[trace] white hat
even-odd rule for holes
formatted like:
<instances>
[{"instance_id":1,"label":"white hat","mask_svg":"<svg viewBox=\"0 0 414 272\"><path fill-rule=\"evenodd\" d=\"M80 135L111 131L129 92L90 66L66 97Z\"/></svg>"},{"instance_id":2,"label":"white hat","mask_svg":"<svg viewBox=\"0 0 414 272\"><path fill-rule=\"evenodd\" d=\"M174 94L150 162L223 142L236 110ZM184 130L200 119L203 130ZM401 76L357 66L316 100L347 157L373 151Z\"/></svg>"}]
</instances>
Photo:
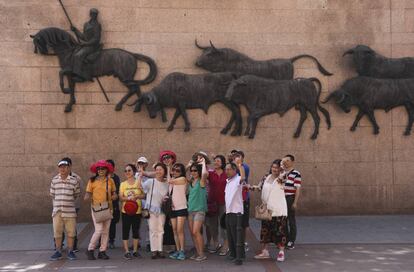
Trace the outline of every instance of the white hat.
<instances>
[{"instance_id":1,"label":"white hat","mask_svg":"<svg viewBox=\"0 0 414 272\"><path fill-rule=\"evenodd\" d=\"M139 162L145 163L149 163L148 162L147 158L143 157L139 157L137 160L137 164Z\"/></svg>"},{"instance_id":2,"label":"white hat","mask_svg":"<svg viewBox=\"0 0 414 272\"><path fill-rule=\"evenodd\" d=\"M58 162L58 166L65 165L70 165L68 161L66 160L62 160Z\"/></svg>"}]
</instances>

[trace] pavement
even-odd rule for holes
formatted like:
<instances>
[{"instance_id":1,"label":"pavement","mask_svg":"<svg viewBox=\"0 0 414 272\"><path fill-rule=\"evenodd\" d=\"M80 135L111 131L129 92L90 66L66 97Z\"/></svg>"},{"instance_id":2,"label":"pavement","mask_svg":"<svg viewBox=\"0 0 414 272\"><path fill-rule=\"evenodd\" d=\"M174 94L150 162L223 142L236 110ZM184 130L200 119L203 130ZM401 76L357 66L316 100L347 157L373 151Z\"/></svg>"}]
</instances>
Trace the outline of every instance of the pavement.
<instances>
[{"instance_id":1,"label":"pavement","mask_svg":"<svg viewBox=\"0 0 414 272\"><path fill-rule=\"evenodd\" d=\"M260 246L259 241L260 222L254 219L250 219L251 226L247 236L249 247L246 260L242 266L236 266L222 257L212 254L208 254L208 260L198 263L190 260L180 261L166 259L162 260L151 260L147 252L141 250L142 258L127 261L122 258L123 254L120 238L122 224L118 224L117 233L116 248L108 251L111 260L88 261L84 253L93 230L93 226L88 223L77 224L81 250L77 255L79 260L71 261L65 259L53 262L48 259L53 253L52 224L24 225L6 225L0 226L0 272L7 271L144 271L152 272L165 271L235 271L239 272L250 271L310 271L376 271L380 272L391 271L414 271L414 215L389 215L387 216L340 216L318 217L297 217L298 233L295 250L286 251L286 261L282 263L277 263L273 260L255 260L253 257ZM187 230L186 241L188 250L192 245L191 240ZM275 246L270 246L270 253L274 257L277 252ZM146 236L146 228L143 224L141 228L142 237Z\"/></svg>"}]
</instances>

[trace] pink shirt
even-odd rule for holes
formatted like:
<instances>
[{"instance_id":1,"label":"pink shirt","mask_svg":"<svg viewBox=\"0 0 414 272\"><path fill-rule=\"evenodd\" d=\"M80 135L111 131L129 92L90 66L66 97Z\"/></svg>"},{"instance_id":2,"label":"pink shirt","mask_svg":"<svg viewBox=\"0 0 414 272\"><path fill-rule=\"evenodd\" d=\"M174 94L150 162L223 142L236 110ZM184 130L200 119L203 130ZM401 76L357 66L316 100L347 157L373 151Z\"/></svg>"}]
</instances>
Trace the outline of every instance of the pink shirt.
<instances>
[{"instance_id":1,"label":"pink shirt","mask_svg":"<svg viewBox=\"0 0 414 272\"><path fill-rule=\"evenodd\" d=\"M173 189L172 196L172 207L174 211L185 209L187 209L186 187L188 185L186 184L179 185L175 184L174 185L170 185L170 193L172 188Z\"/></svg>"}]
</instances>

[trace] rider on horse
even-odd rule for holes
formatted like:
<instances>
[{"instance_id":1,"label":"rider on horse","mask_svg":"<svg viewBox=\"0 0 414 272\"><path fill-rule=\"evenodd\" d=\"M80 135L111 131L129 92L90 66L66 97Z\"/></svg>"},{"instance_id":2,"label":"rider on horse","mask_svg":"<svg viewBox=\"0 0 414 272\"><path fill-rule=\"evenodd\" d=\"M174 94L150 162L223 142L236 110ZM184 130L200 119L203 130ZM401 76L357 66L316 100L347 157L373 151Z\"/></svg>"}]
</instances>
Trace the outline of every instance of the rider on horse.
<instances>
[{"instance_id":1,"label":"rider on horse","mask_svg":"<svg viewBox=\"0 0 414 272\"><path fill-rule=\"evenodd\" d=\"M75 27L71 25L71 29L75 34L80 42L80 48L76 50L73 56L73 72L75 75L74 80L81 82L89 80L92 80L91 76L91 72L85 64L87 63L87 57L92 54L99 51L102 47L100 43L101 37L101 25L97 19L98 14L98 10L93 7L90 11L90 20L84 24L83 33L82 33Z\"/></svg>"}]
</instances>

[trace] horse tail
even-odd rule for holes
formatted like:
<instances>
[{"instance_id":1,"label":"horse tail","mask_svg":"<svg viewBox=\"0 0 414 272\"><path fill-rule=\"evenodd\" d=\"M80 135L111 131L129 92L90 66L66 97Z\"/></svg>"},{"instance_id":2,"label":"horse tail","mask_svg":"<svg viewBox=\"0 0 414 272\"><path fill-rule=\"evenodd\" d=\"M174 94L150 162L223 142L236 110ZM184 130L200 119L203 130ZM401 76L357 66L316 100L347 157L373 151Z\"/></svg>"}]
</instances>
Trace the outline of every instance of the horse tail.
<instances>
[{"instance_id":1,"label":"horse tail","mask_svg":"<svg viewBox=\"0 0 414 272\"><path fill-rule=\"evenodd\" d=\"M157 67L155 61L151 58L147 56L137 53L132 53L134 57L138 60L145 62L149 65L149 73L147 77L141 80L136 80L135 82L140 85L148 84L155 80L157 73Z\"/></svg>"},{"instance_id":2,"label":"horse tail","mask_svg":"<svg viewBox=\"0 0 414 272\"><path fill-rule=\"evenodd\" d=\"M306 54L302 54L294 57L290 59L292 63L301 58L309 58L316 62L318 69L321 73L327 76L329 76L333 75L333 74L327 71L314 56Z\"/></svg>"},{"instance_id":3,"label":"horse tail","mask_svg":"<svg viewBox=\"0 0 414 272\"><path fill-rule=\"evenodd\" d=\"M315 78L308 78L313 82L315 82L318 86L317 102L317 106L320 111L321 111L325 118L325 120L327 124L328 129L332 128L331 127L331 124L330 115L328 111L320 105L319 101L322 90L322 85L319 79Z\"/></svg>"}]
</instances>

